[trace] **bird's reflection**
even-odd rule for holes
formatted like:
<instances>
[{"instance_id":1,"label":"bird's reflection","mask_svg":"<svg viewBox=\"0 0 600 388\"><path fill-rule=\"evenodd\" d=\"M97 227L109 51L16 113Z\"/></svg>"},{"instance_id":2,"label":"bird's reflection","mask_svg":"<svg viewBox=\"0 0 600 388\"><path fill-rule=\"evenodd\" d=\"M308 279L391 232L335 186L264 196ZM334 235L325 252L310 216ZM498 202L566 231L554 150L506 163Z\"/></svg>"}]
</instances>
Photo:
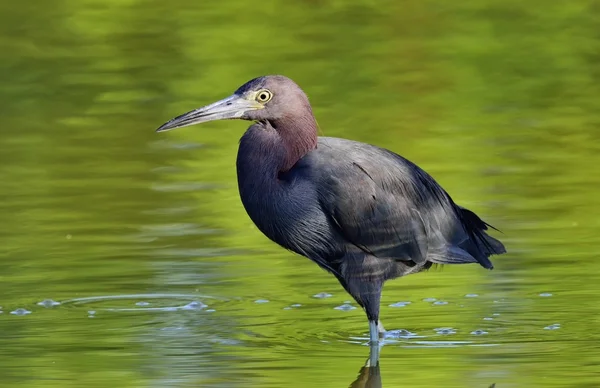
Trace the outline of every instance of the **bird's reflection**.
<instances>
[{"instance_id":1,"label":"bird's reflection","mask_svg":"<svg viewBox=\"0 0 600 388\"><path fill-rule=\"evenodd\" d=\"M379 344L370 345L369 357L359 371L358 376L355 381L350 384L349 388L378 388L382 387L381 374L380 375L379 356L383 344L382 340Z\"/></svg>"},{"instance_id":2,"label":"bird's reflection","mask_svg":"<svg viewBox=\"0 0 600 388\"><path fill-rule=\"evenodd\" d=\"M369 360L359 371L358 378L350 384L349 388L381 388L382 385L379 362L375 366L371 366Z\"/></svg>"},{"instance_id":3,"label":"bird's reflection","mask_svg":"<svg viewBox=\"0 0 600 388\"><path fill-rule=\"evenodd\" d=\"M383 343L379 345L370 346L369 358L367 359L365 363L360 369L357 377L349 386L349 388L382 388L381 371L380 372L379 356ZM494 383L488 386L490 388L495 388L496 384Z\"/></svg>"}]
</instances>

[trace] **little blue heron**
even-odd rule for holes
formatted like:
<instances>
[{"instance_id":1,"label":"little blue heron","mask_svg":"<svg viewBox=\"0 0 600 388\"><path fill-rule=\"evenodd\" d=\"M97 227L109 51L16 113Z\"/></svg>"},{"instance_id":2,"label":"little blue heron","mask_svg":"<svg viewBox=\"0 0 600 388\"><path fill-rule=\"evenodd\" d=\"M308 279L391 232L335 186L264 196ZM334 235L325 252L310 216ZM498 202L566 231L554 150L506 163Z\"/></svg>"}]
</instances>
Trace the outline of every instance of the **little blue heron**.
<instances>
[{"instance_id":1,"label":"little blue heron","mask_svg":"<svg viewBox=\"0 0 600 388\"><path fill-rule=\"evenodd\" d=\"M456 204L447 193L430 175L408 160L388 150L364 143L338 138L317 136L317 124L306 94L295 82L285 76L271 75L250 80L225 99L181 115L162 125L157 132L215 120L238 119L254 121L241 138L236 162L239 193L245 210L261 232L280 246L310 259L337 278L343 287L365 311L369 321L370 343L376 345L384 329L379 320L380 298L384 281L429 269L434 264L478 263L486 269L493 269L489 255L506 253L503 243L485 233L490 225L481 220L475 213Z\"/></svg>"}]
</instances>

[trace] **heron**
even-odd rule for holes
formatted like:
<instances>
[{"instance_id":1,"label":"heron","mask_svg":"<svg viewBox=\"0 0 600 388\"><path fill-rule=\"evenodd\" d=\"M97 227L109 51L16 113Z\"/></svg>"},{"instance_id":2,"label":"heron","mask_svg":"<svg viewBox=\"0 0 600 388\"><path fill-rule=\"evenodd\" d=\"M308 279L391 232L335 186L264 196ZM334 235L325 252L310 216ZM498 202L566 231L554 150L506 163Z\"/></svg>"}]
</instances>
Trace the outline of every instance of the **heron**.
<instances>
[{"instance_id":1,"label":"heron","mask_svg":"<svg viewBox=\"0 0 600 388\"><path fill-rule=\"evenodd\" d=\"M318 126L306 93L290 78L280 75L269 75L255 78L240 86L231 96L171 119L156 130L160 132L215 120L240 119L253 122L240 139L236 163L239 194L245 211L260 231L271 240L287 250L306 257L334 276L365 312L369 323L369 344L376 347L385 331L380 321L380 302L383 285L386 281L429 269L433 265L477 263L488 270L493 268L489 256L506 252L504 244L487 233L489 225L473 212L456 204L447 192L425 171L407 159L383 147L341 138L318 136ZM371 360L371 364L378 362L378 355Z\"/></svg>"}]
</instances>

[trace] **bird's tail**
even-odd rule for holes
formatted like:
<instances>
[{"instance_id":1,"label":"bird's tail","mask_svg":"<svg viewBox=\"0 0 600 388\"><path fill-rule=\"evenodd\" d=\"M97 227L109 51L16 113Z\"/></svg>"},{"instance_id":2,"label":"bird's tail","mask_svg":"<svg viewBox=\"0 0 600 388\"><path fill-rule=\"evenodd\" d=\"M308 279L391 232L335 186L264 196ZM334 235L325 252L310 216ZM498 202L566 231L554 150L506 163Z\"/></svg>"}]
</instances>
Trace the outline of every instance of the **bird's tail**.
<instances>
[{"instance_id":1,"label":"bird's tail","mask_svg":"<svg viewBox=\"0 0 600 388\"><path fill-rule=\"evenodd\" d=\"M497 255L506 253L506 249L504 245L497 239L493 237L488 235L487 233L483 232L481 235L484 241L481 245L484 247L485 252L488 256L491 255Z\"/></svg>"},{"instance_id":2,"label":"bird's tail","mask_svg":"<svg viewBox=\"0 0 600 388\"><path fill-rule=\"evenodd\" d=\"M489 227L493 229L498 230L485 222L473 212L463 207L459 207L460 215L463 225L470 236L471 241L467 241L459 245L475 258L484 268L492 269L493 266L488 257L492 255L507 253L503 244L495 238L490 236L486 233Z\"/></svg>"}]
</instances>

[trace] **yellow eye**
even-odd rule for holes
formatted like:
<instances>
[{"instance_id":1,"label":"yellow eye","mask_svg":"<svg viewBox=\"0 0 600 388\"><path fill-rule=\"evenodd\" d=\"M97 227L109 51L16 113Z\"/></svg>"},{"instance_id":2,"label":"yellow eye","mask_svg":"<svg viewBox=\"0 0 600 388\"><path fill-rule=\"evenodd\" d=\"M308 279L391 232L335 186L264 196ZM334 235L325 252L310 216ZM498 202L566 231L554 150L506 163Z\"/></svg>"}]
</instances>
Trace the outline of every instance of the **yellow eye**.
<instances>
[{"instance_id":1,"label":"yellow eye","mask_svg":"<svg viewBox=\"0 0 600 388\"><path fill-rule=\"evenodd\" d=\"M263 89L265 90L260 90L256 95L256 101L263 104L266 103L271 100L272 96L273 96L271 92L269 90Z\"/></svg>"}]
</instances>

